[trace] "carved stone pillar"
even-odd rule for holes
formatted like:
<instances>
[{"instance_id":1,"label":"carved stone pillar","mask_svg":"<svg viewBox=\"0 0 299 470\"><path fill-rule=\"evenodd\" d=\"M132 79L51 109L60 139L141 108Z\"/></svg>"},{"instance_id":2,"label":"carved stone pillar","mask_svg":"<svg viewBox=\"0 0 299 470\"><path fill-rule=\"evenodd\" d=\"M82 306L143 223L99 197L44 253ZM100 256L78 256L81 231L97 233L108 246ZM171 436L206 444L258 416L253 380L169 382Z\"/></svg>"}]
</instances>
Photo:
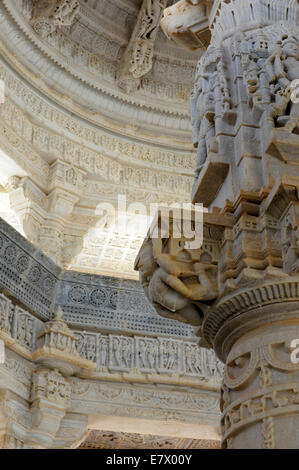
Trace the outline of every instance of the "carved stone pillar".
<instances>
[{"instance_id":1,"label":"carved stone pillar","mask_svg":"<svg viewBox=\"0 0 299 470\"><path fill-rule=\"evenodd\" d=\"M255 0L219 1L210 6L209 22L212 41L198 64L192 101L193 142L198 151L191 202L204 204L210 210L203 216L203 241L200 248L192 249L184 232L178 238L173 235L178 223L172 217L169 237L165 237L159 230L151 230L136 262L146 294L159 314L197 325L201 345L214 349L219 358L226 364L221 403L222 417L223 448L298 448L299 400L299 368L295 349L299 331L299 170L299 107L294 95L294 81L299 78L299 40L298 33L299 3L291 0L274 0L270 2ZM190 15L194 11L199 19L204 9L194 9L207 3L196 0L192 2L180 2L166 13L162 24L170 38L194 46ZM175 23L175 14L177 19L182 15L182 21Z\"/></svg>"},{"instance_id":2,"label":"carved stone pillar","mask_svg":"<svg viewBox=\"0 0 299 470\"><path fill-rule=\"evenodd\" d=\"M252 311L243 314L240 318L229 321L218 333L215 347L226 349L226 366L221 395L222 418L221 423L223 437L222 446L232 449L247 447L263 449L288 448L298 448L299 402L299 366L290 361L291 355L294 351L290 346L299 333L299 326L298 313L299 306L298 301L263 308L259 307ZM254 323L262 326L253 328ZM280 317L283 321L274 321ZM260 317L264 318L264 322L260 321ZM223 339L222 348L219 344Z\"/></svg>"}]
</instances>

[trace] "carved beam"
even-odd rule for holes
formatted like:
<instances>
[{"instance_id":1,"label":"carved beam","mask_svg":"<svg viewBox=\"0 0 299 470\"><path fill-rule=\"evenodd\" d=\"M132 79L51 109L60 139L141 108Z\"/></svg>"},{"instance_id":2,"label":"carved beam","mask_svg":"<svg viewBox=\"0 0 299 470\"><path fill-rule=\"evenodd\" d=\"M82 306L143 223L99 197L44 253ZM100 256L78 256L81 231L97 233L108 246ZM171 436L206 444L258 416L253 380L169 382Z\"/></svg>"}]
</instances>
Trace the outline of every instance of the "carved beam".
<instances>
[{"instance_id":1,"label":"carved beam","mask_svg":"<svg viewBox=\"0 0 299 470\"><path fill-rule=\"evenodd\" d=\"M168 0L143 0L139 14L129 42L121 61L120 67L117 76L118 85L127 92L132 91L138 87L141 78L152 69L155 40L158 32L160 20L164 9L166 7Z\"/></svg>"}]
</instances>

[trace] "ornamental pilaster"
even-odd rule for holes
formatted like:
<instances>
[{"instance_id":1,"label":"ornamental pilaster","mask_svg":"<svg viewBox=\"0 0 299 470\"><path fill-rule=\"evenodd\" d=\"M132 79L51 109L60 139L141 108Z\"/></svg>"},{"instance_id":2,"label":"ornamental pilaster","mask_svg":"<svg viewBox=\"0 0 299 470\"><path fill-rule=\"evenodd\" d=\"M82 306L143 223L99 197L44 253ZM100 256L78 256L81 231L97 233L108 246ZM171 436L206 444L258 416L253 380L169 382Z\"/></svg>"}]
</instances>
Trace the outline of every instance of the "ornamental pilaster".
<instances>
[{"instance_id":1,"label":"ornamental pilaster","mask_svg":"<svg viewBox=\"0 0 299 470\"><path fill-rule=\"evenodd\" d=\"M76 348L77 336L68 327L62 318L62 311L58 309L56 316L44 324L23 311L17 310L13 311L12 303L2 294L0 300L2 316L0 327L0 337L5 346L5 354L0 365L0 448L17 448L22 449L35 448L69 448L76 447L87 433L88 420L86 414L73 409L71 405L72 379L76 376L84 379L90 375L96 367L94 363L80 355ZM11 320L16 315L16 321Z\"/></svg>"},{"instance_id":2,"label":"ornamental pilaster","mask_svg":"<svg viewBox=\"0 0 299 470\"><path fill-rule=\"evenodd\" d=\"M80 200L85 188L85 172L57 159L51 166L47 194L43 191L28 177L21 177L13 176L7 181L6 190L9 194L11 207L19 217L22 227L29 241L36 245L56 263L62 265L68 265L77 254L82 250L84 233L78 235L72 228L72 217L76 206Z\"/></svg>"}]
</instances>

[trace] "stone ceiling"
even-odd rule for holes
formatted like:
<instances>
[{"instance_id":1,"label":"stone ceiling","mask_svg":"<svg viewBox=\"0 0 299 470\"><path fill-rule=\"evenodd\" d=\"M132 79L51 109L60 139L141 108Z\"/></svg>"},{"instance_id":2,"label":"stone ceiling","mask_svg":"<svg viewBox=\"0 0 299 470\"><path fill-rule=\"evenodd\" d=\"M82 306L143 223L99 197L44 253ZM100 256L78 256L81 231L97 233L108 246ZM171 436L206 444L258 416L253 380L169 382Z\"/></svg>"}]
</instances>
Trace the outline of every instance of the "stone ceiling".
<instances>
[{"instance_id":1,"label":"stone ceiling","mask_svg":"<svg viewBox=\"0 0 299 470\"><path fill-rule=\"evenodd\" d=\"M192 185L195 154L191 142L191 127L189 115L189 98L199 52L189 52L169 41L158 25L162 8L156 10L157 2L134 0L103 0L69 1L75 8L73 17L61 14L54 24L53 15L48 16L54 2L42 3L49 6L37 11L33 0L2 0L0 7L0 78L5 83L5 101L0 106L0 155L1 163L0 180L10 205L10 215L6 206L0 209L30 240L66 269L132 278L136 278L133 262L143 238L138 226L144 223L135 215L136 230L117 230L107 218L107 211L100 205L110 202L116 210L118 218L117 195L125 195L128 203L142 203L148 208L151 203L189 202ZM55 0L58 5L68 2Z\"/></svg>"},{"instance_id":2,"label":"stone ceiling","mask_svg":"<svg viewBox=\"0 0 299 470\"><path fill-rule=\"evenodd\" d=\"M81 443L79 449L220 449L220 442L218 441L198 439L178 438L161 436L145 435L134 433L128 433L105 431L91 431L85 441Z\"/></svg>"}]
</instances>

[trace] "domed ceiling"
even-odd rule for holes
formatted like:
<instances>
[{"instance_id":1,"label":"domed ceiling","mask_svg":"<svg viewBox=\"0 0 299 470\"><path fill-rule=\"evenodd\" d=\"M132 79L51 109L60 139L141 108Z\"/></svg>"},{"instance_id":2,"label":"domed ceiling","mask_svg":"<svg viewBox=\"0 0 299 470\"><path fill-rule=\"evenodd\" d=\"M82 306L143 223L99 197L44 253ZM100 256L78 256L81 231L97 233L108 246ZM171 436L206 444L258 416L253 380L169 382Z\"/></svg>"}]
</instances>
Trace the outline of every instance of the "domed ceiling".
<instances>
[{"instance_id":1,"label":"domed ceiling","mask_svg":"<svg viewBox=\"0 0 299 470\"><path fill-rule=\"evenodd\" d=\"M127 134L135 125L141 134L159 136L163 141L163 134L170 134L175 137L178 143L188 141L190 129L189 106L189 97L199 53L187 51L168 40L159 26L159 20L163 9L158 2L151 0L86 0L81 0L79 9L70 26L62 25L50 34L44 22L32 21L34 4L32 0L6 0L4 3L22 30L31 41L61 68L56 73L44 64L34 61L28 56L20 56L24 64L30 65L31 71L36 70L51 88L69 97L83 109L79 111L95 123L104 122L104 117L127 128ZM144 22L149 22L150 27L156 23L154 34L143 49L136 44L131 45L133 51L127 50L131 40L136 43ZM140 75L135 79L130 72L126 75L124 68L131 68L129 62L134 61L135 56L135 74ZM145 7L147 3L153 5L158 4L158 12ZM74 81L71 88L69 73ZM142 7L141 18L137 18Z\"/></svg>"},{"instance_id":2,"label":"domed ceiling","mask_svg":"<svg viewBox=\"0 0 299 470\"><path fill-rule=\"evenodd\" d=\"M158 26L163 8L175 2L148 0L61 0L47 1L19 0L2 0L0 7L0 77L5 85L5 103L0 105L1 133L1 163L0 182L9 196L10 206L21 222L22 229L29 239L66 268L135 278L133 262L143 237L134 233L119 233L108 224L105 211L97 209L102 202L115 202L119 194L125 195L128 202L152 203L189 201L193 179L194 153L191 143L191 128L189 112L189 99L196 67L200 52L190 52L169 41Z\"/></svg>"}]
</instances>

